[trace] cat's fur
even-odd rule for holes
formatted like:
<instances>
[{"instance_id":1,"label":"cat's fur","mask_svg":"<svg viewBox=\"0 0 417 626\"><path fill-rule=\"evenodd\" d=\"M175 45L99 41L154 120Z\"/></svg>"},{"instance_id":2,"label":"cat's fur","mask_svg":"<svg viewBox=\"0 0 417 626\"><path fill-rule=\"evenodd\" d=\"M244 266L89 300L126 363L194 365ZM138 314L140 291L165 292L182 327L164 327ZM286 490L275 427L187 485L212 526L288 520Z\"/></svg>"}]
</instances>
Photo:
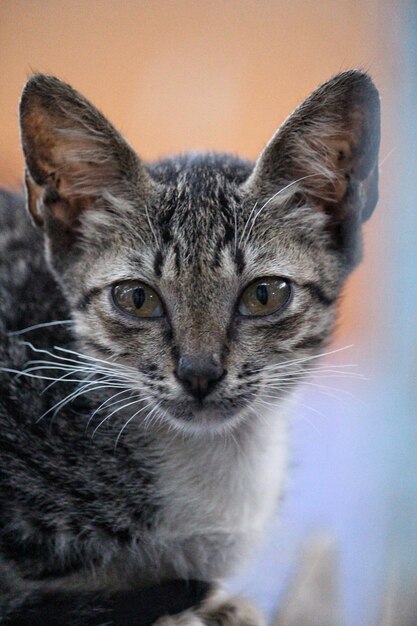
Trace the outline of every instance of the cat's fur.
<instances>
[{"instance_id":1,"label":"cat's fur","mask_svg":"<svg viewBox=\"0 0 417 626\"><path fill-rule=\"evenodd\" d=\"M313 93L280 128L255 164L223 154L184 155L145 165L104 117L71 87L52 77L37 74L28 81L21 100L22 145L25 153L28 206L38 230L28 221L20 197L2 193L0 205L0 322L1 526L0 542L1 624L45 623L35 612L49 606L71 606L61 624L150 623L155 619L132 607L132 623L111 613L121 595L164 582L196 580L209 583L230 573L251 547L275 509L285 475L286 455L285 433L290 392L330 337L339 294L345 279L360 258L360 225L371 213L377 200L377 159L379 140L379 99L369 76L352 70L336 76ZM241 290L257 277L283 276L293 281L292 301L279 315L244 320L235 313ZM112 283L135 278L152 285L163 296L168 314L159 320L136 320L116 312L108 295ZM225 371L209 395L199 404L175 374L181 356L190 354L198 364L215 357ZM181 616L182 623L248 623L260 621L246 605L210 598L193 612ZM86 375L91 384L66 404L59 405ZM34 324L73 319L73 323L16 332ZM183 608L201 600L201 593L191 590ZM163 606L164 590L160 590L161 615L181 610ZM275 411L263 402L276 399Z\"/></svg>"}]
</instances>

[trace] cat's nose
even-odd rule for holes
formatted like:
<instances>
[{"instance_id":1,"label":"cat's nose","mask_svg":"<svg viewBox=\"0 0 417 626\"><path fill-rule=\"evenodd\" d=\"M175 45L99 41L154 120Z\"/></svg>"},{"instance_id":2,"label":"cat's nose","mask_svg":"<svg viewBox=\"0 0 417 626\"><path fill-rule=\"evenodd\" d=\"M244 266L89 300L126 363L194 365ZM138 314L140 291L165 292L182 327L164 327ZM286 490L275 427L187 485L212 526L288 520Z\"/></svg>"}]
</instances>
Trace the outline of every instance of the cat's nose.
<instances>
[{"instance_id":1,"label":"cat's nose","mask_svg":"<svg viewBox=\"0 0 417 626\"><path fill-rule=\"evenodd\" d=\"M188 392L201 402L213 389L213 387L225 376L225 370L221 358L215 354L200 354L195 356L185 355L180 357L176 373L178 377Z\"/></svg>"}]
</instances>

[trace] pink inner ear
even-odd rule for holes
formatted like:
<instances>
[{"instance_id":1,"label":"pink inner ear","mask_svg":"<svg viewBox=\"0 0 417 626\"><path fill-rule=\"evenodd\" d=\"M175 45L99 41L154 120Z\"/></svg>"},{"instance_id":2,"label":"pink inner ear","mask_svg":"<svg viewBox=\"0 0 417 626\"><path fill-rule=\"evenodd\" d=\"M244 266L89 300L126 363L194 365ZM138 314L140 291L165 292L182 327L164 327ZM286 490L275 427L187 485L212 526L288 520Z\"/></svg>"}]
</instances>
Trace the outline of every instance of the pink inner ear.
<instances>
[{"instance_id":1,"label":"pink inner ear","mask_svg":"<svg viewBox=\"0 0 417 626\"><path fill-rule=\"evenodd\" d=\"M378 93L370 78L362 72L349 71L340 74L321 86L293 112L269 142L260 156L251 175L244 186L253 196L270 198L280 189L288 189L289 193L280 196L282 201L299 205L301 201L332 216L335 223L343 219L350 213L369 216L375 206L376 198L377 165L379 141L379 102Z\"/></svg>"},{"instance_id":2,"label":"pink inner ear","mask_svg":"<svg viewBox=\"0 0 417 626\"><path fill-rule=\"evenodd\" d=\"M37 185L33 179L30 175L26 169L25 176L25 182L27 198L27 203L28 209L36 225L42 226L44 221L41 208L42 203L41 200L43 189L41 186Z\"/></svg>"},{"instance_id":3,"label":"pink inner ear","mask_svg":"<svg viewBox=\"0 0 417 626\"><path fill-rule=\"evenodd\" d=\"M67 226L72 226L82 210L90 208L99 192L107 185L111 185L117 175L118 170L117 165L111 157L111 151L106 138L83 127L73 129L68 127L69 119L60 119L51 115L40 106L34 104L33 109L23 117L22 123L24 146L29 169L33 171L33 177L28 171L26 181L29 209L35 222L39 225L43 224L45 210Z\"/></svg>"},{"instance_id":4,"label":"pink inner ear","mask_svg":"<svg viewBox=\"0 0 417 626\"><path fill-rule=\"evenodd\" d=\"M70 227L74 224L81 211L88 208L86 204L90 205L91 203L84 200L83 204L79 199L74 199L70 201L63 199L51 202L46 204L51 214L58 220Z\"/></svg>"},{"instance_id":5,"label":"pink inner ear","mask_svg":"<svg viewBox=\"0 0 417 626\"><path fill-rule=\"evenodd\" d=\"M94 197L84 197L68 196L67 198L58 194L57 189L61 190L61 181L58 179L56 187L45 187L37 185L29 173L26 173L25 179L27 195L28 207L30 213L36 225L43 226L46 212L50 213L53 217L69 227L73 226L81 211L92 207L94 201Z\"/></svg>"},{"instance_id":6,"label":"pink inner ear","mask_svg":"<svg viewBox=\"0 0 417 626\"><path fill-rule=\"evenodd\" d=\"M59 104L59 110L51 113L37 97L33 96L32 104L27 103L21 120L23 145L29 171L33 179L39 184L49 184L65 197L86 195L115 179L118 173L117 160L114 152L115 144L117 144L116 131L109 130L107 135L98 127L90 127L81 114L78 118L71 115L71 110L65 111L65 101Z\"/></svg>"}]
</instances>

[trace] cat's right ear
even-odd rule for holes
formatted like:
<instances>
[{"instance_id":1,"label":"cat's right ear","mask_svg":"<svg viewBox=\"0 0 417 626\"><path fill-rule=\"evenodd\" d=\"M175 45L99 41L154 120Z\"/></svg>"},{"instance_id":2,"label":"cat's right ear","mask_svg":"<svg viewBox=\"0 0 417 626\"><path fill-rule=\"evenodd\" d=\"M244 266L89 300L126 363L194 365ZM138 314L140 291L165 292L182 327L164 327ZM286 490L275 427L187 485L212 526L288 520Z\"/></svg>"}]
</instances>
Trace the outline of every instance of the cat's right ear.
<instances>
[{"instance_id":1,"label":"cat's right ear","mask_svg":"<svg viewBox=\"0 0 417 626\"><path fill-rule=\"evenodd\" d=\"M111 197L142 199L152 191L153 183L136 154L120 134L95 107L69 85L52 76L37 74L29 79L23 91L20 104L21 137L26 166L25 178L29 210L35 222L42 226L48 217L57 220L69 230L76 224L82 211L96 208Z\"/></svg>"}]
</instances>

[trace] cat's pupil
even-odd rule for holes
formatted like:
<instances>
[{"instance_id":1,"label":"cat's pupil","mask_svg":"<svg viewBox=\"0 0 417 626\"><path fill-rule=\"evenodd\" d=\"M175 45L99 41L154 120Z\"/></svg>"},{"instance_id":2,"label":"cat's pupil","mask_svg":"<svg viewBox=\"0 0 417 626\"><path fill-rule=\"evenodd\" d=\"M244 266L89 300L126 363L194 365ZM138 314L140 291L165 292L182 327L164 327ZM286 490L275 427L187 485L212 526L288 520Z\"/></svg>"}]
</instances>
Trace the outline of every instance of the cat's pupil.
<instances>
[{"instance_id":1,"label":"cat's pupil","mask_svg":"<svg viewBox=\"0 0 417 626\"><path fill-rule=\"evenodd\" d=\"M133 303L136 308L136 309L140 309L144 303L146 298L144 289L141 287L136 287L133 291L132 297Z\"/></svg>"},{"instance_id":2,"label":"cat's pupil","mask_svg":"<svg viewBox=\"0 0 417 626\"><path fill-rule=\"evenodd\" d=\"M260 303L265 306L268 302L268 289L266 284L261 284L257 286L256 292L256 296Z\"/></svg>"}]
</instances>

